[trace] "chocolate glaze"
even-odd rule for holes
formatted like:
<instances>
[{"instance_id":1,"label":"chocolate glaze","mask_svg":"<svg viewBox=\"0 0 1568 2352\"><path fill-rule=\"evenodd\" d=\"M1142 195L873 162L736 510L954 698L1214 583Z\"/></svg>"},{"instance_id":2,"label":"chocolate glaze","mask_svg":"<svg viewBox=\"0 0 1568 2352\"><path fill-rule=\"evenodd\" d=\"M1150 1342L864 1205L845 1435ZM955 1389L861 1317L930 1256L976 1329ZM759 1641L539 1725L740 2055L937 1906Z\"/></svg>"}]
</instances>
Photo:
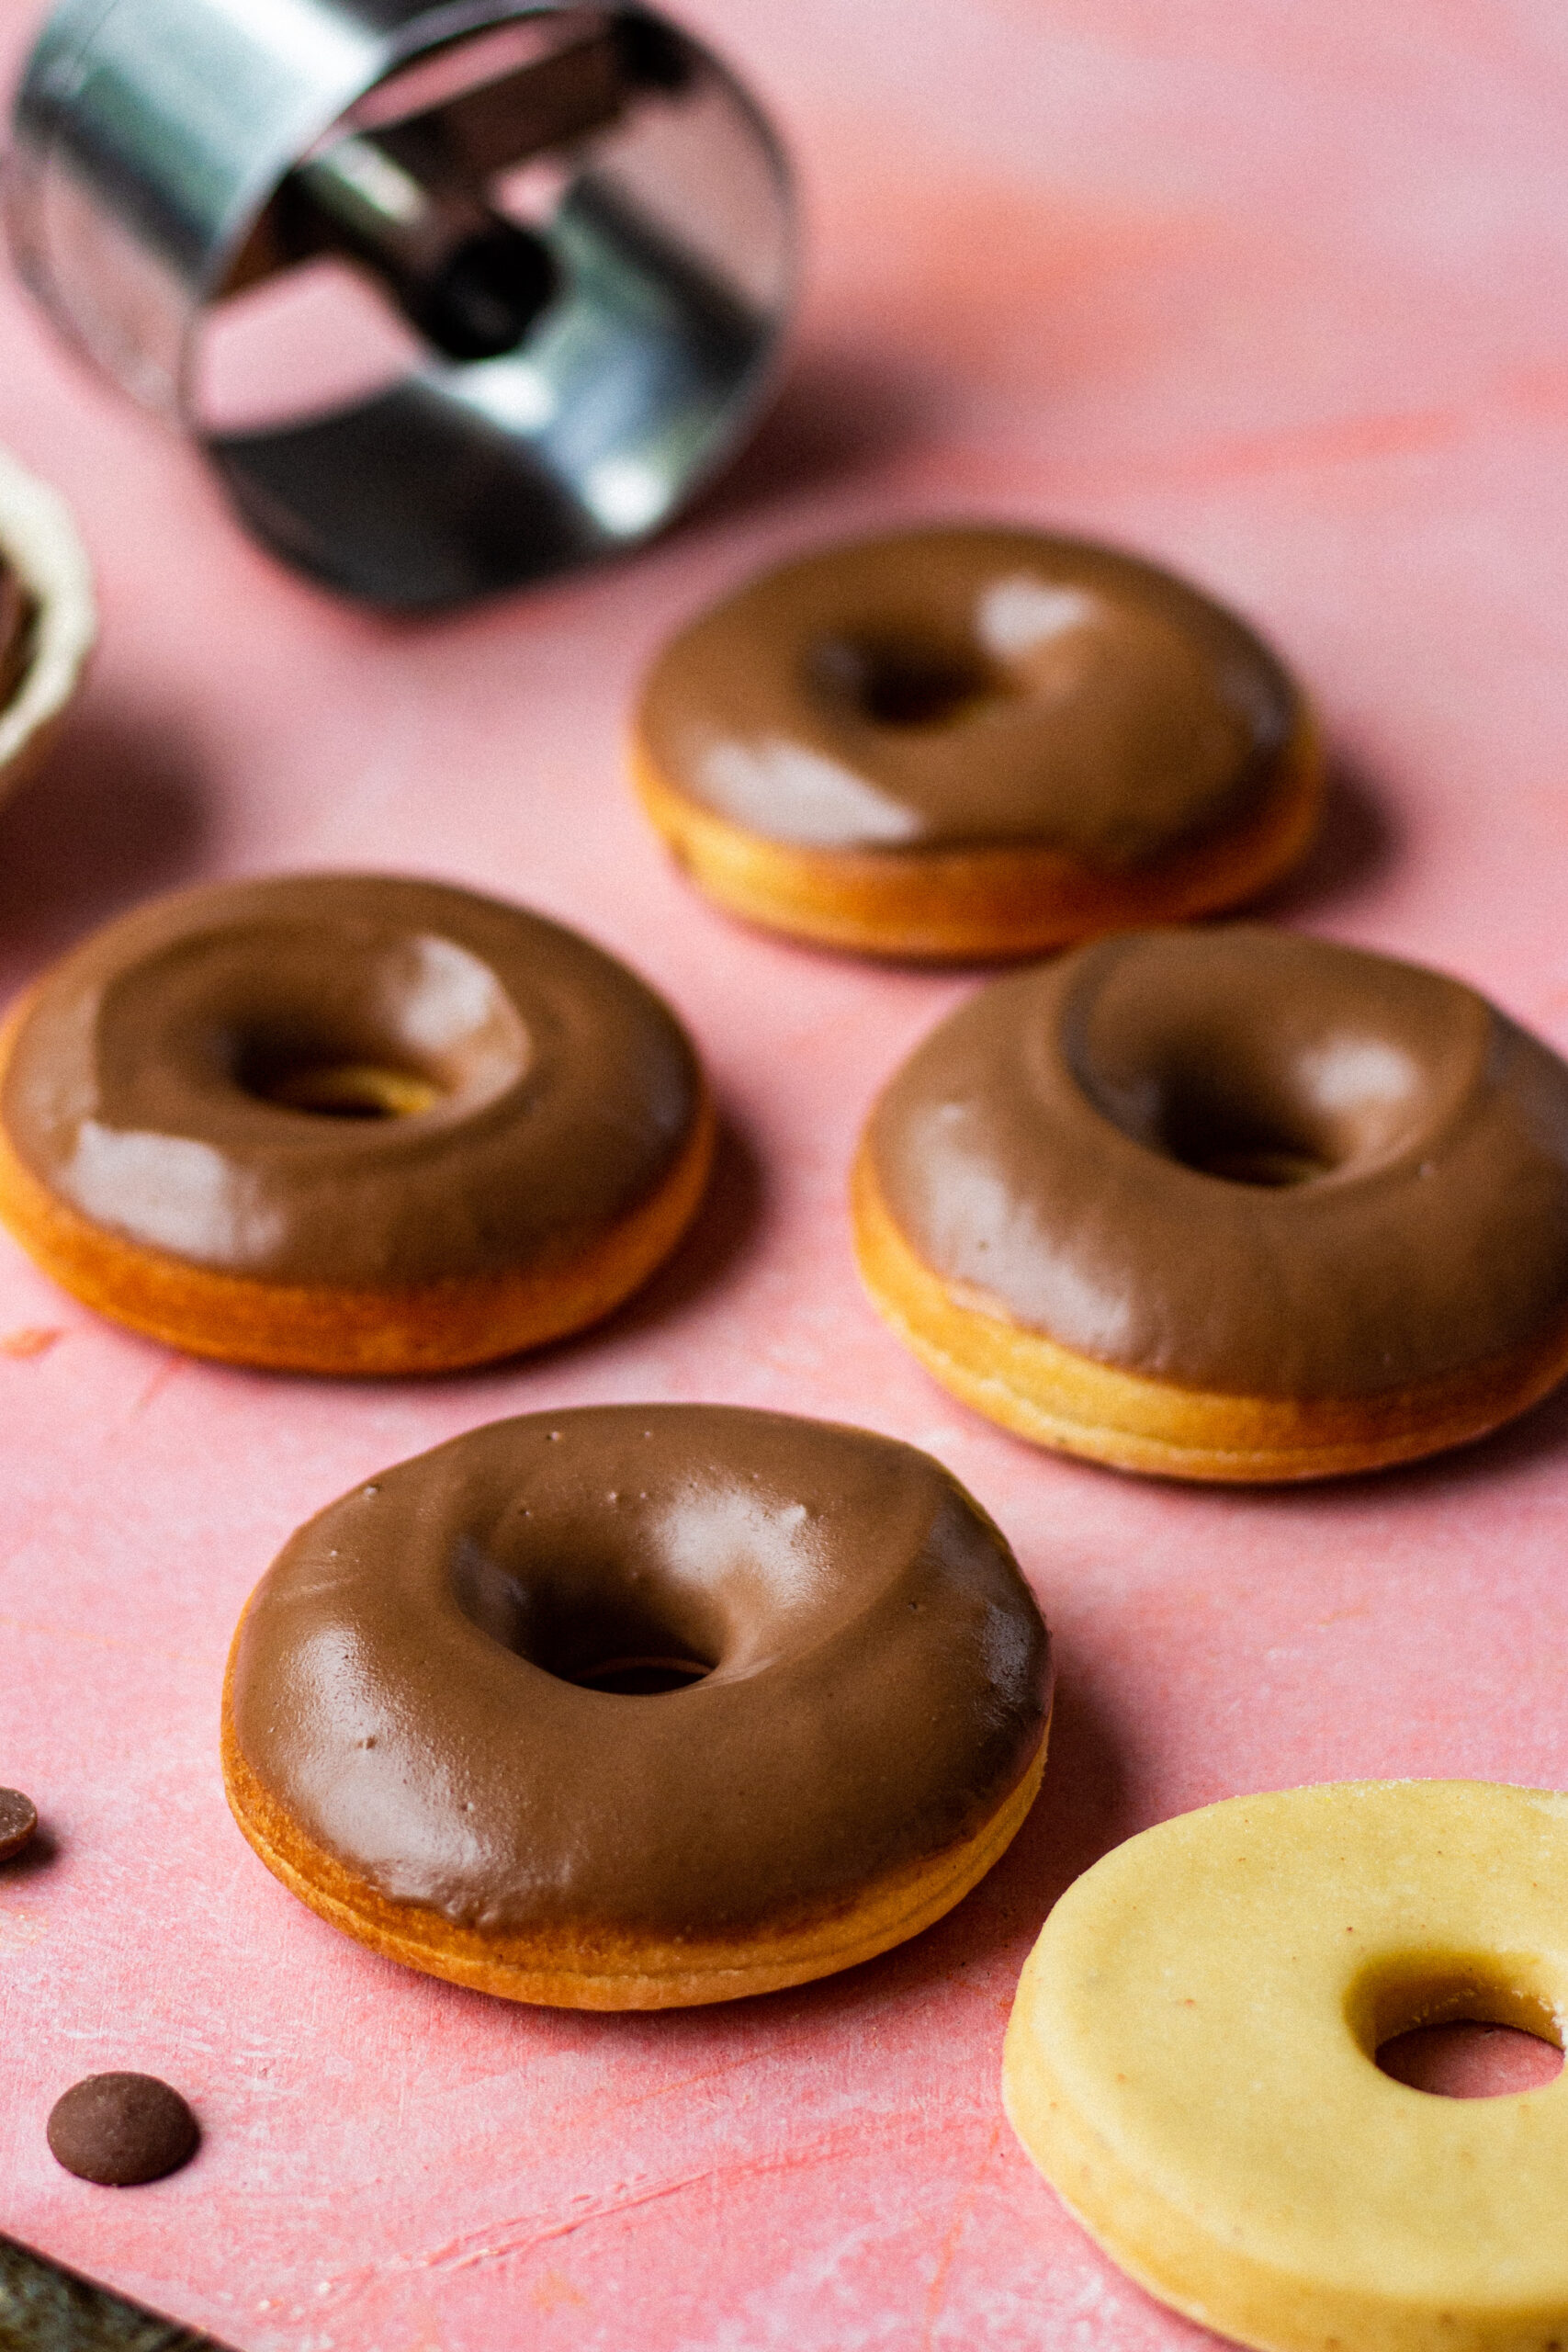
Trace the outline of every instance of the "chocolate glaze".
<instances>
[{"instance_id":1,"label":"chocolate glaze","mask_svg":"<svg viewBox=\"0 0 1568 2352\"><path fill-rule=\"evenodd\" d=\"M1216 1393L1301 1399L1371 1396L1484 1362L1549 1332L1568 1306L1568 1066L1464 985L1429 970L1303 937L1241 927L1122 934L983 990L938 1028L884 1091L867 1138L881 1192L909 1247L964 1299L1109 1365Z\"/></svg>"},{"instance_id":2,"label":"chocolate glaze","mask_svg":"<svg viewBox=\"0 0 1568 2352\"><path fill-rule=\"evenodd\" d=\"M496 1935L551 1923L704 1938L835 1910L868 1883L965 1840L1018 1784L1043 1739L1050 1685L1046 1633L1002 1536L948 1472L912 1448L858 1430L732 1408L664 1406L591 1408L508 1420L473 1432L378 1476L299 1531L256 1590L236 1639L230 1704L240 1750L257 1778L308 1834L384 1894ZM712 1668L704 1679L659 1695L619 1696L565 1679L626 1654L684 1657Z\"/></svg>"},{"instance_id":3,"label":"chocolate glaze","mask_svg":"<svg viewBox=\"0 0 1568 2352\"><path fill-rule=\"evenodd\" d=\"M637 722L642 749L663 779L722 817L778 842L897 852L985 842L1045 843L1107 869L1153 863L1251 809L1274 779L1300 717L1296 691L1276 658L1240 620L1173 575L1106 548L1019 530L944 527L831 549L766 574L697 619L664 650L646 684Z\"/></svg>"},{"instance_id":4,"label":"chocolate glaze","mask_svg":"<svg viewBox=\"0 0 1568 2352\"><path fill-rule=\"evenodd\" d=\"M9 703L27 670L31 640L33 605L20 579L0 553L0 712Z\"/></svg>"},{"instance_id":5,"label":"chocolate glaze","mask_svg":"<svg viewBox=\"0 0 1568 2352\"><path fill-rule=\"evenodd\" d=\"M667 1177L693 1131L702 1086L693 1048L671 1013L632 973L573 933L523 910L452 888L399 878L323 875L218 886L153 903L107 927L52 970L28 1003L0 1092L0 1110L15 1149L37 1177L93 1222L175 1258L265 1280L371 1290L549 1263L636 1209ZM435 1098L405 1117L340 1118L287 1106L272 1097L303 1074L344 1065L389 1069Z\"/></svg>"}]
</instances>

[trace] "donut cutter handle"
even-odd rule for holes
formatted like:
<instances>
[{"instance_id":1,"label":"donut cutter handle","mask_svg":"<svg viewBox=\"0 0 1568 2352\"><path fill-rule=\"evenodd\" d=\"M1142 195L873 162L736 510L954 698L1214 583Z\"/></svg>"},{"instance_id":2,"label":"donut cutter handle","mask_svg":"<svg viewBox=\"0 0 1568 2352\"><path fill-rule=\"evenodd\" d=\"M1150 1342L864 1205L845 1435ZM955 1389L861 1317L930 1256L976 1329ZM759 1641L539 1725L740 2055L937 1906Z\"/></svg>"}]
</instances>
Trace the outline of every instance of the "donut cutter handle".
<instances>
[{"instance_id":1,"label":"donut cutter handle","mask_svg":"<svg viewBox=\"0 0 1568 2352\"><path fill-rule=\"evenodd\" d=\"M244 521L275 552L341 590L389 606L437 605L560 572L636 544L666 524L744 435L770 386L795 291L795 219L788 171L777 141L748 94L704 47L652 12L510 0L62 0L31 51L16 100L5 209L16 265L58 327L102 372L195 439ZM320 294L325 265L378 313L393 359L368 383L321 392L288 360L273 366L265 416L219 414L210 397L213 354L236 321L281 315L279 301L315 283L326 345L344 340Z\"/></svg>"}]
</instances>

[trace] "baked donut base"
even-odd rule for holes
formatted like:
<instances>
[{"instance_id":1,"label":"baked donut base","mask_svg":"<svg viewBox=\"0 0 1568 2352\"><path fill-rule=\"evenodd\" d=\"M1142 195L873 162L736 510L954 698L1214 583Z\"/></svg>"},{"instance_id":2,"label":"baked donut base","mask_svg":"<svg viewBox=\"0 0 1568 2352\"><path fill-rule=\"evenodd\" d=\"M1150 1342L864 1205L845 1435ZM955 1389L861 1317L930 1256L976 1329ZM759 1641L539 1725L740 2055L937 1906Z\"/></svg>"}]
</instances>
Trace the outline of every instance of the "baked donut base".
<instances>
[{"instance_id":1,"label":"baked donut base","mask_svg":"<svg viewBox=\"0 0 1568 2352\"><path fill-rule=\"evenodd\" d=\"M663 1184L621 1222L555 1264L378 1292L272 1283L204 1268L127 1239L86 1219L41 1184L0 1128L0 1218L43 1272L90 1308L145 1336L197 1356L264 1369L352 1377L441 1372L488 1362L556 1340L603 1318L642 1285L676 1246L700 1204L710 1173L716 1129L712 1104L705 1091L690 1140ZM0 1085L25 1009L14 1012L0 1034Z\"/></svg>"},{"instance_id":2,"label":"baked donut base","mask_svg":"<svg viewBox=\"0 0 1568 2352\"><path fill-rule=\"evenodd\" d=\"M918 1934L944 1916L991 1870L1021 1826L1040 1786L1045 1764L1049 1715L1036 1752L1021 1779L972 1838L915 1868L867 1887L858 1899L820 1916L758 1928L738 1940L666 1940L614 1931L557 1927L491 1938L448 1921L425 1906L391 1902L305 1834L259 1781L239 1749L226 1680L220 1747L226 1796L240 1829L269 1871L297 1897L329 1924L387 1958L467 1987L518 2002L555 2007L604 2010L656 2009L717 2003L798 1984L852 1967Z\"/></svg>"},{"instance_id":3,"label":"baked donut base","mask_svg":"<svg viewBox=\"0 0 1568 2352\"><path fill-rule=\"evenodd\" d=\"M903 1343L942 1385L982 1414L1036 1444L1125 1470L1205 1483L1262 1484L1330 1477L1415 1460L1483 1436L1537 1403L1568 1374L1568 1317L1527 1347L1434 1380L1362 1398L1281 1399L1190 1389L1110 1367L964 1299L912 1251L886 1204L867 1144L863 1144L851 1182L854 1240L861 1278L874 1306Z\"/></svg>"},{"instance_id":4,"label":"baked donut base","mask_svg":"<svg viewBox=\"0 0 1568 2352\"><path fill-rule=\"evenodd\" d=\"M1111 931L1183 921L1242 903L1258 895L1299 860L1316 828L1323 793L1323 763L1315 725L1303 711L1280 759L1263 806L1240 825L1216 827L1205 839L1160 862L1121 869L1095 866L1061 850L1027 842L879 851L820 848L772 842L709 810L670 782L634 738L628 753L634 784L649 818L695 885L728 911L751 922L820 944L875 956L938 961L1035 956Z\"/></svg>"}]
</instances>

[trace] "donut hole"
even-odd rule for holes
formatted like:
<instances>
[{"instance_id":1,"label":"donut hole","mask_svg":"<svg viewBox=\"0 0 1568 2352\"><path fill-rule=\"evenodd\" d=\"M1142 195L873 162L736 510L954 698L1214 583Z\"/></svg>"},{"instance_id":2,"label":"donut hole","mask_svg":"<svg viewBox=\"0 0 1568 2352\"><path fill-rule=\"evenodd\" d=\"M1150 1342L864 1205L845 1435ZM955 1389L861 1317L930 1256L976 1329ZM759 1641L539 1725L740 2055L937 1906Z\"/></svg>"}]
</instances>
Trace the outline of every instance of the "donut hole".
<instances>
[{"instance_id":1,"label":"donut hole","mask_svg":"<svg viewBox=\"0 0 1568 2352\"><path fill-rule=\"evenodd\" d=\"M1227 1182L1268 1189L1289 1188L1314 1182L1352 1165L1365 1170L1401 1146L1407 1136L1417 1086L1413 1068L1401 1054L1367 1046L1290 1050L1268 1036L1227 1032L1162 1039L1144 1068L1112 1079L1107 1071L1094 1074L1089 1091L1123 1130L1181 1165Z\"/></svg>"},{"instance_id":2,"label":"donut hole","mask_svg":"<svg viewBox=\"0 0 1568 2352\"><path fill-rule=\"evenodd\" d=\"M1392 2079L1429 2095L1462 2098L1506 2096L1542 2087L1557 2078L1562 2068L1562 2051L1551 2041L1512 2026L1474 2019L1459 2020L1415 2028L1381 2044L1375 2055L1379 2069Z\"/></svg>"},{"instance_id":3,"label":"donut hole","mask_svg":"<svg viewBox=\"0 0 1568 2352\"><path fill-rule=\"evenodd\" d=\"M618 1695L657 1695L686 1688L711 1673L713 1662L654 1656L613 1656L592 1663L575 1673L562 1677L580 1687Z\"/></svg>"},{"instance_id":4,"label":"donut hole","mask_svg":"<svg viewBox=\"0 0 1568 2352\"><path fill-rule=\"evenodd\" d=\"M698 1595L685 1593L612 1562L519 1576L466 1540L454 1561L453 1586L459 1609L480 1632L536 1668L576 1687L620 1696L659 1695L687 1689L714 1671L723 1645L723 1629Z\"/></svg>"},{"instance_id":5,"label":"donut hole","mask_svg":"<svg viewBox=\"0 0 1568 2352\"><path fill-rule=\"evenodd\" d=\"M231 1082L247 1098L282 1112L342 1122L389 1122L420 1116L448 1104L469 1111L502 1091L527 1066L528 1044L521 1023L494 975L480 960L449 941L433 937L375 939L360 950L316 936L288 933L278 940L271 982L224 1032L220 1050ZM269 943L263 939L251 951L259 962Z\"/></svg>"},{"instance_id":6,"label":"donut hole","mask_svg":"<svg viewBox=\"0 0 1568 2352\"><path fill-rule=\"evenodd\" d=\"M1420 1096L1420 1079L1410 1057L1382 1039L1336 1038L1292 1046L1259 1025L1247 1034L1178 1040L1154 1084L1156 1145L1175 1160L1224 1182L1270 1189L1296 1187L1352 1167L1364 1171L1402 1148L1411 1133Z\"/></svg>"},{"instance_id":7,"label":"donut hole","mask_svg":"<svg viewBox=\"0 0 1568 2352\"><path fill-rule=\"evenodd\" d=\"M1412 1962L1383 1964L1359 1985L1352 2000L1352 2028L1380 2071L1396 2082L1433 2096L1467 2098L1507 2096L1542 2087L1557 2078L1563 2064L1562 2025L1530 1962L1511 1967L1506 1962L1482 1960L1423 1968Z\"/></svg>"},{"instance_id":8,"label":"donut hole","mask_svg":"<svg viewBox=\"0 0 1568 2352\"><path fill-rule=\"evenodd\" d=\"M807 685L818 697L881 729L913 729L949 727L971 716L978 706L1017 692L1006 671L972 642L889 631L829 637L815 646L807 659Z\"/></svg>"},{"instance_id":9,"label":"donut hole","mask_svg":"<svg viewBox=\"0 0 1568 2352\"><path fill-rule=\"evenodd\" d=\"M1474 1065L1475 1030L1438 996L1446 985L1420 973L1394 976L1367 958L1287 935L1238 927L1209 933L1157 932L1104 943L1086 956L1083 979L1062 1016L1061 1048L1087 1098L1127 1136L1163 1157L1218 1181L1258 1190L1288 1191L1328 1178L1359 1179L1390 1164L1432 1131L1438 1099L1458 1099Z\"/></svg>"},{"instance_id":10,"label":"donut hole","mask_svg":"<svg viewBox=\"0 0 1568 2352\"><path fill-rule=\"evenodd\" d=\"M1158 1144L1167 1156L1197 1171L1233 1183L1276 1189L1299 1185L1328 1174L1338 1162L1333 1139L1289 1102L1227 1086L1222 1072L1202 1070L1184 1072L1178 1082L1164 1091L1158 1122Z\"/></svg>"},{"instance_id":11,"label":"donut hole","mask_svg":"<svg viewBox=\"0 0 1568 2352\"><path fill-rule=\"evenodd\" d=\"M378 1120L416 1115L433 1108L445 1098L445 1091L424 1073L376 1061L335 1059L290 1061L244 1071L240 1083L254 1097L282 1108L343 1120Z\"/></svg>"}]
</instances>

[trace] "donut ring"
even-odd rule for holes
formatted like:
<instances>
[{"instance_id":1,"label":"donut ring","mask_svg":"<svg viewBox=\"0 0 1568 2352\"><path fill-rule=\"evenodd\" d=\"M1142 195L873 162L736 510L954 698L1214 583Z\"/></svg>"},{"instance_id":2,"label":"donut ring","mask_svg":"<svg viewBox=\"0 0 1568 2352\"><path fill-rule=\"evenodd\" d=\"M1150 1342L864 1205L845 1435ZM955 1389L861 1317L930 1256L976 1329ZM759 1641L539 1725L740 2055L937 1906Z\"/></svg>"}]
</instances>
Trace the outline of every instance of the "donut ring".
<instances>
[{"instance_id":1,"label":"donut ring","mask_svg":"<svg viewBox=\"0 0 1568 2352\"><path fill-rule=\"evenodd\" d=\"M1461 2101L1431 2096L1384 2076L1372 2062L1380 2044L1415 2025L1468 2018L1518 2026L1561 2045L1568 1994L1568 1797L1478 1782L1365 1782L1315 1787L1221 1803L1145 1831L1097 1863L1057 1904L1023 1972L1005 2044L1003 2100L1024 2148L1089 2233L1142 2286L1190 2318L1264 2351L1544 2352L1568 2338L1568 2075L1527 2094Z\"/></svg>"},{"instance_id":2,"label":"donut ring","mask_svg":"<svg viewBox=\"0 0 1568 2352\"><path fill-rule=\"evenodd\" d=\"M1251 897L1297 860L1313 832L1321 794L1321 756L1301 695L1273 655L1240 620L1170 573L1103 547L1021 530L946 526L832 548L763 575L694 622L663 650L647 680L634 724L631 767L648 814L700 888L740 917L813 941L866 955L936 958L1032 955L1109 930L1209 912Z\"/></svg>"},{"instance_id":3,"label":"donut ring","mask_svg":"<svg viewBox=\"0 0 1568 2352\"><path fill-rule=\"evenodd\" d=\"M663 1406L589 1408L499 1422L406 1463L341 1499L295 1535L251 1599L235 1639L224 1696L223 1765L229 1801L244 1836L287 1887L334 1926L391 1958L479 1990L550 2006L632 2009L711 2002L807 1981L867 1959L933 1923L989 1870L1022 1822L1043 1769L1051 1688L1046 1633L1003 1537L948 1472L914 1449L858 1430L732 1408Z\"/></svg>"},{"instance_id":4,"label":"donut ring","mask_svg":"<svg viewBox=\"0 0 1568 2352\"><path fill-rule=\"evenodd\" d=\"M171 1345L225 1361L312 1373L402 1374L475 1363L560 1336L607 1314L666 1258L696 1209L712 1159L713 1114L692 1046L669 1010L630 972L573 933L518 909L445 886L391 877L316 876L210 887L156 902L108 925L47 974L0 1035L0 1217L47 1272L95 1309Z\"/></svg>"},{"instance_id":5,"label":"donut ring","mask_svg":"<svg viewBox=\"0 0 1568 2352\"><path fill-rule=\"evenodd\" d=\"M1238 928L1121 935L989 987L940 1025L883 1092L863 1137L852 1186L857 1256L872 1302L936 1377L972 1406L1035 1442L1130 1469L1208 1481L1321 1477L1410 1459L1483 1434L1534 1403L1568 1370L1568 1067L1469 989L1435 972L1289 933Z\"/></svg>"},{"instance_id":6,"label":"donut ring","mask_svg":"<svg viewBox=\"0 0 1568 2352\"><path fill-rule=\"evenodd\" d=\"M96 634L96 605L89 563L70 513L60 496L0 449L0 797L14 791L40 756L78 686Z\"/></svg>"}]
</instances>

